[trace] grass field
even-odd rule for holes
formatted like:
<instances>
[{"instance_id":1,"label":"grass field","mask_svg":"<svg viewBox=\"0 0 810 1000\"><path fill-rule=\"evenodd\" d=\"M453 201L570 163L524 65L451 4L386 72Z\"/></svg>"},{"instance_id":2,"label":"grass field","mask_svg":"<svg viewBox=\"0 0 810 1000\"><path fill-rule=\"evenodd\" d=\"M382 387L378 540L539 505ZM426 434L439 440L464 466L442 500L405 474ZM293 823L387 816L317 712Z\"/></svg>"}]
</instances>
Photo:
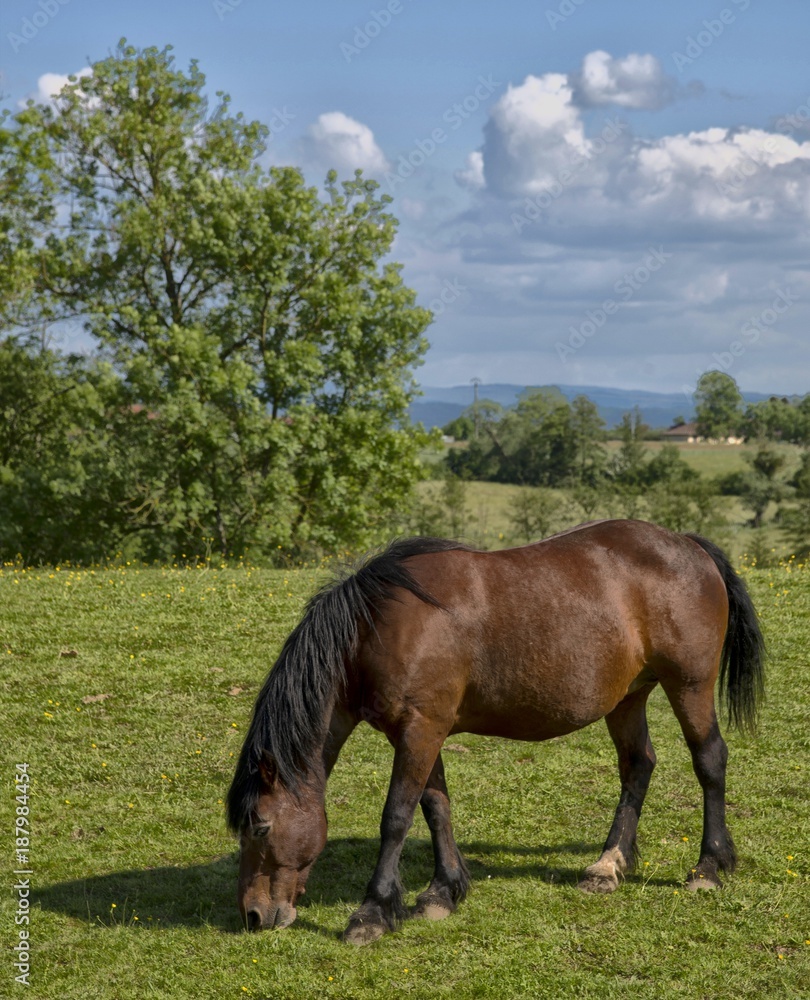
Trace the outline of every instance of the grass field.
<instances>
[{"instance_id":1,"label":"grass field","mask_svg":"<svg viewBox=\"0 0 810 1000\"><path fill-rule=\"evenodd\" d=\"M5 887L0 899L4 968L0 970L0 996L51 998L288 998L471 997L807 998L810 981L810 665L810 571L790 565L747 574L771 648L767 702L756 739L729 732L729 821L742 862L722 892L691 895L681 883L696 858L701 831L700 792L673 716L658 691L650 701L651 727L659 762L640 827L640 868L612 896L585 896L574 888L581 871L597 856L619 794L612 746L602 723L561 740L535 745L460 736L445 753L458 839L474 877L470 896L457 913L439 924L411 922L368 949L355 950L337 940L372 870L392 754L382 737L363 726L348 742L328 788L330 843L314 869L298 921L289 930L251 935L241 932L235 904L236 847L224 824L222 803L258 687L321 572L225 568L3 569L0 575L0 631ZM29 764L34 901L31 914L32 969L29 989L14 984L14 772L20 762ZM403 879L411 901L426 884L433 864L426 826L419 816L404 852Z\"/></svg>"}]
</instances>

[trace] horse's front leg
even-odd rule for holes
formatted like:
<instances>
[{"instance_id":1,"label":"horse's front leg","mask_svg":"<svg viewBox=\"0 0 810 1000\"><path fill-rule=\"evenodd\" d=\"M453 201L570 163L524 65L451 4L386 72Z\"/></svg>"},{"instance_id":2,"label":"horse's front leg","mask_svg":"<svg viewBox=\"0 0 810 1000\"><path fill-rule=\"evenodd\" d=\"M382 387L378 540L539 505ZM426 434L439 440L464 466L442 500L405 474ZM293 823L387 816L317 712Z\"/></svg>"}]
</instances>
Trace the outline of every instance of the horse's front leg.
<instances>
[{"instance_id":1,"label":"horse's front leg","mask_svg":"<svg viewBox=\"0 0 810 1000\"><path fill-rule=\"evenodd\" d=\"M435 860L434 876L428 888L418 896L414 916L435 920L442 919L451 914L465 897L469 886L469 872L456 844L452 831L450 802L441 755L439 755L434 764L422 795L420 803L431 834Z\"/></svg>"},{"instance_id":2,"label":"horse's front leg","mask_svg":"<svg viewBox=\"0 0 810 1000\"><path fill-rule=\"evenodd\" d=\"M351 917L343 936L344 941L358 945L368 944L380 938L386 931L393 930L407 915L399 874L399 860L406 836L412 824L415 811L438 755L445 733L437 733L435 725L420 717L409 724L396 743L393 770L381 823L381 844L377 865L367 888L364 902Z\"/></svg>"}]
</instances>

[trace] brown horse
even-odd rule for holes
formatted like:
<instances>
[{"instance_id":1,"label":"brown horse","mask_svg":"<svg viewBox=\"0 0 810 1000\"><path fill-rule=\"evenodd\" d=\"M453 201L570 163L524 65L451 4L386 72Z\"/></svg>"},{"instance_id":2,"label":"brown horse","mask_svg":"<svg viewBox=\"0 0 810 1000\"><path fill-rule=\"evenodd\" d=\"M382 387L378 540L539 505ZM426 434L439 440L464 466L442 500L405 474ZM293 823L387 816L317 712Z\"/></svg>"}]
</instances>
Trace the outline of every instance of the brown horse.
<instances>
[{"instance_id":1,"label":"brown horse","mask_svg":"<svg viewBox=\"0 0 810 1000\"><path fill-rule=\"evenodd\" d=\"M686 884L693 889L720 887L719 870L732 871L737 857L725 820L726 745L718 727L713 690L718 676L731 723L753 727L763 686L763 641L746 588L719 547L696 535L680 535L639 520L596 521L521 548L483 552L448 541L420 538L396 542L349 577L317 593L284 646L261 691L228 795L228 822L241 839L238 904L248 929L292 924L311 867L326 843L325 784L343 744L360 720L383 732L395 748L393 770L382 818L379 860L361 906L351 917L343 939L358 945L374 941L406 916L398 868L401 849L419 803L430 828L435 858L434 879L418 898L413 915L438 919L452 913L468 891L469 875L452 833L449 801L440 751L448 735L465 732L538 742L572 732L604 717L618 753L621 795L601 857L584 872L581 890L611 893L634 861L637 825L655 761L645 714L646 699L660 682L682 728L704 798L704 829L699 859Z\"/></svg>"}]
</instances>

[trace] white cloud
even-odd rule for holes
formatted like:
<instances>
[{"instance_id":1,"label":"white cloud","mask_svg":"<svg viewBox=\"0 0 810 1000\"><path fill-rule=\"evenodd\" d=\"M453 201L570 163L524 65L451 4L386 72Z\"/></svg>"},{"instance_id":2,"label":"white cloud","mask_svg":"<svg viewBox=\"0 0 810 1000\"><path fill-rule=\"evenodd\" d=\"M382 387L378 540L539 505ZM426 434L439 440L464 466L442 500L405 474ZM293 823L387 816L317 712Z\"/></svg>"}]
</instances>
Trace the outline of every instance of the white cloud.
<instances>
[{"instance_id":1,"label":"white cloud","mask_svg":"<svg viewBox=\"0 0 810 1000\"><path fill-rule=\"evenodd\" d=\"M752 128L739 129L711 128L701 131L663 137L653 142L635 143L624 165L625 200L632 198L639 212L651 211L660 217L692 222L703 226L718 222L737 223L745 226L777 224L800 218L810 219L810 143Z\"/></svg>"},{"instance_id":2,"label":"white cloud","mask_svg":"<svg viewBox=\"0 0 810 1000\"><path fill-rule=\"evenodd\" d=\"M550 73L540 77L530 75L519 86L511 86L493 107L485 127L485 142L481 152L482 176L497 193L506 196L539 191L576 157L587 154L588 146L579 110L573 102L573 90L566 75Z\"/></svg>"},{"instance_id":3,"label":"white cloud","mask_svg":"<svg viewBox=\"0 0 810 1000\"><path fill-rule=\"evenodd\" d=\"M17 104L23 108L29 99L33 99L36 103L47 103L53 100L70 81L70 75L77 78L92 75L92 68L85 67L72 74L45 73L37 79L37 89Z\"/></svg>"},{"instance_id":4,"label":"white cloud","mask_svg":"<svg viewBox=\"0 0 810 1000\"><path fill-rule=\"evenodd\" d=\"M484 178L488 187L497 194L504 197L536 194L554 184L564 172L574 171L573 187L598 185L606 180L604 162L597 168L596 156L600 159L605 145L597 135L587 137L582 115L583 109L610 106L629 109L655 109L671 101L675 94L675 83L663 70L659 61L652 55L631 54L617 59L606 52L598 50L586 55L579 73L547 73L541 76L529 75L521 84L511 86L492 108L485 130L485 139L478 163L471 156L467 170L458 172L456 178L462 185L482 187ZM623 124L616 129L616 118L610 144L628 127Z\"/></svg>"},{"instance_id":5,"label":"white cloud","mask_svg":"<svg viewBox=\"0 0 810 1000\"><path fill-rule=\"evenodd\" d=\"M643 109L657 109L670 102L675 97L676 87L675 81L664 72L658 59L653 55L632 53L623 58L615 58L605 51L599 50L587 54L583 60L581 70L573 76L578 102L586 106L598 106L613 105L626 108Z\"/></svg>"},{"instance_id":6,"label":"white cloud","mask_svg":"<svg viewBox=\"0 0 810 1000\"><path fill-rule=\"evenodd\" d=\"M465 168L456 172L454 176L458 183L462 186L475 190L482 189L486 183L484 173L484 167L483 154L479 151L474 151L467 157L467 164Z\"/></svg>"},{"instance_id":7,"label":"white cloud","mask_svg":"<svg viewBox=\"0 0 810 1000\"><path fill-rule=\"evenodd\" d=\"M567 74L549 73L539 77L531 75L507 91L491 109L481 149L469 155L467 168L456 173L457 182L500 200L532 199L539 204L547 219L566 225L615 223L621 226L671 223L679 228L718 223L767 226L779 220L810 219L810 141L756 128L712 128L646 140L634 137L628 123L612 115L586 129L578 87ZM665 89L659 63L650 56L629 56L620 61L600 51L586 56L582 67L590 100L636 107L646 106Z\"/></svg>"},{"instance_id":8,"label":"white cloud","mask_svg":"<svg viewBox=\"0 0 810 1000\"><path fill-rule=\"evenodd\" d=\"M309 128L305 139L306 155L321 167L328 170L333 168L342 173L361 169L368 174L380 174L389 169L389 164L383 152L378 145L370 128L340 111L321 114Z\"/></svg>"}]
</instances>

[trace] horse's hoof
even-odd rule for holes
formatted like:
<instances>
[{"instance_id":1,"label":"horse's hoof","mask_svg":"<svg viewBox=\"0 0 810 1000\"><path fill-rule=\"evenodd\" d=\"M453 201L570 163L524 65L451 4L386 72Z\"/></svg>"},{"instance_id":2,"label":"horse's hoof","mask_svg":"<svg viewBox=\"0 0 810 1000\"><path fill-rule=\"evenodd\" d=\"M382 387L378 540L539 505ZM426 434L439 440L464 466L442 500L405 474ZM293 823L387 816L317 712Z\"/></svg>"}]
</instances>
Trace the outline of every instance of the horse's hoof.
<instances>
[{"instance_id":1,"label":"horse's hoof","mask_svg":"<svg viewBox=\"0 0 810 1000\"><path fill-rule=\"evenodd\" d=\"M619 883L618 878L614 875L594 873L587 872L578 884L577 888L584 892L594 894L608 894L614 892L618 887Z\"/></svg>"},{"instance_id":2,"label":"horse's hoof","mask_svg":"<svg viewBox=\"0 0 810 1000\"><path fill-rule=\"evenodd\" d=\"M690 891L695 892L709 890L722 889L722 883L716 875L709 875L697 872L688 879L685 884L685 888Z\"/></svg>"},{"instance_id":3,"label":"horse's hoof","mask_svg":"<svg viewBox=\"0 0 810 1000\"><path fill-rule=\"evenodd\" d=\"M383 924L358 921L350 921L342 936L344 942L358 947L370 944L378 940L383 936L387 929Z\"/></svg>"},{"instance_id":4,"label":"horse's hoof","mask_svg":"<svg viewBox=\"0 0 810 1000\"><path fill-rule=\"evenodd\" d=\"M455 910L455 904L450 900L449 893L445 899L444 894L433 891L427 891L416 898L416 905L411 914L414 919L426 919L432 921L442 920L451 915Z\"/></svg>"},{"instance_id":5,"label":"horse's hoof","mask_svg":"<svg viewBox=\"0 0 810 1000\"><path fill-rule=\"evenodd\" d=\"M452 908L445 904L435 900L432 900L419 903L418 901L412 915L414 919L426 919L432 921L437 921L445 919L454 912Z\"/></svg>"}]
</instances>

